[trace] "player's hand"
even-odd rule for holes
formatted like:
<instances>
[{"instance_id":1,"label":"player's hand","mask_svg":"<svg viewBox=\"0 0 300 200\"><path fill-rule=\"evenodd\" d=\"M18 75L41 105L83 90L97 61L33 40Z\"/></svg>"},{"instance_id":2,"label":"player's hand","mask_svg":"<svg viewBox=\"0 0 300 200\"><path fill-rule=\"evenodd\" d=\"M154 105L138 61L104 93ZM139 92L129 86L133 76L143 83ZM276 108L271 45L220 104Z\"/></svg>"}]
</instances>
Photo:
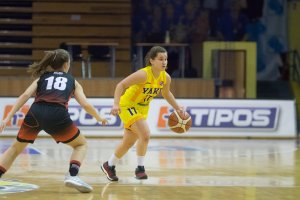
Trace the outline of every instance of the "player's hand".
<instances>
[{"instance_id":1,"label":"player's hand","mask_svg":"<svg viewBox=\"0 0 300 200\"><path fill-rule=\"evenodd\" d=\"M114 105L111 110L110 114L115 116L121 113L121 109L120 109L119 105Z\"/></svg>"},{"instance_id":2,"label":"player's hand","mask_svg":"<svg viewBox=\"0 0 300 200\"><path fill-rule=\"evenodd\" d=\"M104 118L103 117L100 121L102 125L106 125L108 122L108 120Z\"/></svg>"},{"instance_id":3,"label":"player's hand","mask_svg":"<svg viewBox=\"0 0 300 200\"><path fill-rule=\"evenodd\" d=\"M178 107L180 108L175 111L177 112L184 115L186 112L185 108L183 107L185 106L180 106Z\"/></svg>"},{"instance_id":4,"label":"player's hand","mask_svg":"<svg viewBox=\"0 0 300 200\"><path fill-rule=\"evenodd\" d=\"M1 121L0 124L0 133L2 133L2 132L5 128L7 123L7 119L6 121L5 119Z\"/></svg>"}]
</instances>

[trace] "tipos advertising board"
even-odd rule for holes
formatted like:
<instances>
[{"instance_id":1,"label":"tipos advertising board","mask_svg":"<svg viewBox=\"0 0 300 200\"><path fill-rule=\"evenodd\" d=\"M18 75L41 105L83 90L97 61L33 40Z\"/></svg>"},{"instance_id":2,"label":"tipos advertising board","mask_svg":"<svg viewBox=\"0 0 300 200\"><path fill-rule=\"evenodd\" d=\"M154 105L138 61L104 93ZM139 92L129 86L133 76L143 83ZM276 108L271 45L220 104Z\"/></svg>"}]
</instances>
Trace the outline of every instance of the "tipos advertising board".
<instances>
[{"instance_id":1,"label":"tipos advertising board","mask_svg":"<svg viewBox=\"0 0 300 200\"><path fill-rule=\"evenodd\" d=\"M183 106L192 118L192 125L188 132L181 134L177 134L170 131L167 122L169 114L174 110L164 99L155 99L151 102L147 120L151 131L151 136L176 137L195 137L199 136L206 137L296 137L296 119L295 102L292 100L243 100L197 99L177 99L178 103ZM103 126L81 108L79 104L73 99L70 100L68 108L71 118L80 129L83 134L87 136L105 136L109 137L122 136L123 130L123 125L119 117L117 117L109 114L113 103L113 98L89 98L88 101L94 105L100 115L108 119L108 124ZM16 135L23 120L33 101L32 97L14 116L8 124L2 135ZM0 115L1 119L8 114L17 98L6 98L0 98ZM43 132L40 135L48 135Z\"/></svg>"}]
</instances>

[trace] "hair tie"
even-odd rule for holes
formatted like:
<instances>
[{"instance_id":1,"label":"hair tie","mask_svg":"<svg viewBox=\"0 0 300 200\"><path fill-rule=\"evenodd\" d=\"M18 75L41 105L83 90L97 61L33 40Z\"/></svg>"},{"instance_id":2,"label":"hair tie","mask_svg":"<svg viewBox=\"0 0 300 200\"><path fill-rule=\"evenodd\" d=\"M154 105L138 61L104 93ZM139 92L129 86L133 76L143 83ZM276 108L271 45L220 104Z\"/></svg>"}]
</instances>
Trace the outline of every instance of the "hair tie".
<instances>
[{"instance_id":1,"label":"hair tie","mask_svg":"<svg viewBox=\"0 0 300 200\"><path fill-rule=\"evenodd\" d=\"M54 51L54 56L52 61L53 63L56 57L57 53L58 52Z\"/></svg>"}]
</instances>

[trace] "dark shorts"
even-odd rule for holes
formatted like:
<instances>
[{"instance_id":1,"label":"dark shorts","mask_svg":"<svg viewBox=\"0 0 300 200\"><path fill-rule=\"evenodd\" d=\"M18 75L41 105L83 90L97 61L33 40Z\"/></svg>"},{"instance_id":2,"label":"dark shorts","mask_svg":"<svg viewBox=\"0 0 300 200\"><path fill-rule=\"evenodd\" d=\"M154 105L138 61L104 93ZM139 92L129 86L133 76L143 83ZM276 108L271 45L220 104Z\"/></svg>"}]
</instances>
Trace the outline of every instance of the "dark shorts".
<instances>
[{"instance_id":1,"label":"dark shorts","mask_svg":"<svg viewBox=\"0 0 300 200\"><path fill-rule=\"evenodd\" d=\"M38 133L43 130L47 133L52 136L57 143L61 142L66 143L70 142L76 138L77 138L80 133L79 129L77 127L70 118L70 115L65 107L57 104L37 103L33 103L25 117L17 136L17 141L22 142L33 143L37 137Z\"/></svg>"}]
</instances>

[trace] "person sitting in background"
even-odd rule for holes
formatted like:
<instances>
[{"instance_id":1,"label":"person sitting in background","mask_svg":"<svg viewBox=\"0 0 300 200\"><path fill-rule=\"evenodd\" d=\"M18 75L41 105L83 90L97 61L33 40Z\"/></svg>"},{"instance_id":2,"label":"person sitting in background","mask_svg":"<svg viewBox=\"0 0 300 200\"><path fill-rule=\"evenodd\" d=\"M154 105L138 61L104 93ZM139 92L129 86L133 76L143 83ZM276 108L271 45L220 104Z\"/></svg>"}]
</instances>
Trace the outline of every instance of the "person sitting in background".
<instances>
[{"instance_id":1,"label":"person sitting in background","mask_svg":"<svg viewBox=\"0 0 300 200\"><path fill-rule=\"evenodd\" d=\"M217 29L217 37L222 41L240 41L245 40L246 31L246 27L248 23L248 17L244 14L243 13L241 9L240 1L236 0L231 0L230 5L228 10L227 8L223 14L222 14L218 20Z\"/></svg>"}]
</instances>

